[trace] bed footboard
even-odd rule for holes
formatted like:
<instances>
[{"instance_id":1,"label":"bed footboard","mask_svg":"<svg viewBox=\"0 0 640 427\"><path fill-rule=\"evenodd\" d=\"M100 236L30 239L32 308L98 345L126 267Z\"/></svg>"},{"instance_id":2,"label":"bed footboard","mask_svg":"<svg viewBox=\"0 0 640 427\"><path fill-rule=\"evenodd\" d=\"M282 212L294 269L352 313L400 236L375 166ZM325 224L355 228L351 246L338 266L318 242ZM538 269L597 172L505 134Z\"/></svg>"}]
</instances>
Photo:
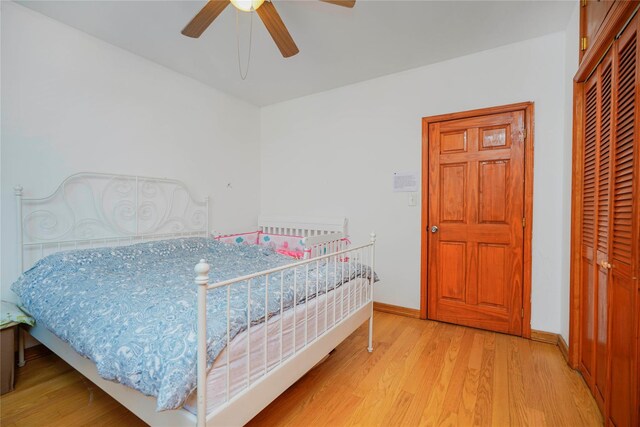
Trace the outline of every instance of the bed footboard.
<instances>
[{"instance_id":1,"label":"bed footboard","mask_svg":"<svg viewBox=\"0 0 640 427\"><path fill-rule=\"evenodd\" d=\"M202 427L209 425L242 425L247 422L302 376L365 321L369 320L368 352L373 351L373 284L375 280L375 236L373 232L369 243L348 249L335 250L323 255L264 271L212 284L208 283L209 264L203 259L195 267L196 277L195 282L198 287L197 382L197 426ZM247 340L247 356L246 387L233 395L230 384L231 371L228 351L226 363L226 398L224 403L207 414L207 291L219 288L227 288L227 348L230 347L230 337L231 286L246 284L247 288L247 334L251 337L252 319L251 312L252 284L263 283L264 311L263 320L265 324L263 341L264 349L263 371L258 379L252 379L250 358L251 339ZM296 337L296 329L294 320L292 351L288 352L283 351L283 321L285 288L293 294L293 311L304 300L304 336ZM279 323L279 353L275 365L268 362L268 328L270 318ZM269 289L279 291L279 309L269 312ZM315 303L315 325L311 324L307 312L309 305ZM321 312L324 317L324 329L319 327ZM315 333L307 333L315 327Z\"/></svg>"}]
</instances>

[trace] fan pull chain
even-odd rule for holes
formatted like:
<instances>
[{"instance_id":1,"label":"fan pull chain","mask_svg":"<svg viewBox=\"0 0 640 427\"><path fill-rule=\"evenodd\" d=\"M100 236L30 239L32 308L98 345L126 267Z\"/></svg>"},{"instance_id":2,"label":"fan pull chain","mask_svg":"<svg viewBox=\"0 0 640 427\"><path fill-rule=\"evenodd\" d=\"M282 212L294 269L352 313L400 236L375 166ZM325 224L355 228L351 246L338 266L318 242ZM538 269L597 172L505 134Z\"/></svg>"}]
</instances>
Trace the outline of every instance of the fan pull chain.
<instances>
[{"instance_id":1,"label":"fan pull chain","mask_svg":"<svg viewBox=\"0 0 640 427\"><path fill-rule=\"evenodd\" d=\"M241 61L240 48L240 44L239 17L240 11L236 9L236 26L237 46L238 66L241 79L244 81L247 77L249 70L250 61L251 57L252 39L253 16L254 12L250 12L250 23L249 44L248 55L246 65L246 69L243 75Z\"/></svg>"}]
</instances>

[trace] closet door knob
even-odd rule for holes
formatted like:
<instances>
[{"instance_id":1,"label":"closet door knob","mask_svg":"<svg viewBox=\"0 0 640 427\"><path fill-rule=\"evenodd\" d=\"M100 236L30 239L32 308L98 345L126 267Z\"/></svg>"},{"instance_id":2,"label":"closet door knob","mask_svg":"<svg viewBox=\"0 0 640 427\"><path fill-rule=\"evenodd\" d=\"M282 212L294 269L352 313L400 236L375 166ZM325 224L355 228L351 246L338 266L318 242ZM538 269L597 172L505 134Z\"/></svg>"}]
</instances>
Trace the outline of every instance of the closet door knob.
<instances>
[{"instance_id":1,"label":"closet door knob","mask_svg":"<svg viewBox=\"0 0 640 427\"><path fill-rule=\"evenodd\" d=\"M609 269L613 266L611 264L604 260L603 259L600 263L601 267L605 269Z\"/></svg>"},{"instance_id":2,"label":"closet door knob","mask_svg":"<svg viewBox=\"0 0 640 427\"><path fill-rule=\"evenodd\" d=\"M438 232L439 228L435 225L431 227L431 232L434 233Z\"/></svg>"}]
</instances>

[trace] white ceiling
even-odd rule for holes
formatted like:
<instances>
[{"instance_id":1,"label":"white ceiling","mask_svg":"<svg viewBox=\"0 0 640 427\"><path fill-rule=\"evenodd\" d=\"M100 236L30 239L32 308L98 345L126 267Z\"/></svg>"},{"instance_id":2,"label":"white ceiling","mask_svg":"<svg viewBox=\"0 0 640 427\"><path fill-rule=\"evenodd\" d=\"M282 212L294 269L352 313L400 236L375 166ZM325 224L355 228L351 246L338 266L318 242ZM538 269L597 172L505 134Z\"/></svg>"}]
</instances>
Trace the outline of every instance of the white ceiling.
<instances>
[{"instance_id":1,"label":"white ceiling","mask_svg":"<svg viewBox=\"0 0 640 427\"><path fill-rule=\"evenodd\" d=\"M244 81L239 77L235 9L229 6L198 40L180 35L180 31L206 2L202 1L24 1L19 3L80 30L259 106L266 105L429 64L558 31L564 30L577 1L383 1L359 0L354 8L350 9L316 1L273 1L301 52L290 59L283 59L265 28L255 15L253 25L253 43L248 77ZM242 13L239 18L244 64L249 36L250 15Z\"/></svg>"}]
</instances>

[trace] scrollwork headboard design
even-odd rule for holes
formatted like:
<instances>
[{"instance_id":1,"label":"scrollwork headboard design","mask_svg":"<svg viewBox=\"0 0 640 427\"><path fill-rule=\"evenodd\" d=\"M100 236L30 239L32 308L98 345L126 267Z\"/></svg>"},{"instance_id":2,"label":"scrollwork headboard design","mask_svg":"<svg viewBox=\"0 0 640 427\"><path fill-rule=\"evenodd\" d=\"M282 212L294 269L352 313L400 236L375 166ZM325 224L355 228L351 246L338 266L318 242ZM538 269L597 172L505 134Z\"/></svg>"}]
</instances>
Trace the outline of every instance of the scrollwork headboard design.
<instances>
[{"instance_id":1,"label":"scrollwork headboard design","mask_svg":"<svg viewBox=\"0 0 640 427\"><path fill-rule=\"evenodd\" d=\"M67 177L50 196L42 198L24 198L22 187L15 187L15 194L17 199L20 253L19 260L21 272L43 256L62 250L129 244L159 239L192 236L204 236L208 234L209 207L208 198L201 200L195 199L185 184L176 180L126 175L95 173L80 173Z\"/></svg>"}]
</instances>

